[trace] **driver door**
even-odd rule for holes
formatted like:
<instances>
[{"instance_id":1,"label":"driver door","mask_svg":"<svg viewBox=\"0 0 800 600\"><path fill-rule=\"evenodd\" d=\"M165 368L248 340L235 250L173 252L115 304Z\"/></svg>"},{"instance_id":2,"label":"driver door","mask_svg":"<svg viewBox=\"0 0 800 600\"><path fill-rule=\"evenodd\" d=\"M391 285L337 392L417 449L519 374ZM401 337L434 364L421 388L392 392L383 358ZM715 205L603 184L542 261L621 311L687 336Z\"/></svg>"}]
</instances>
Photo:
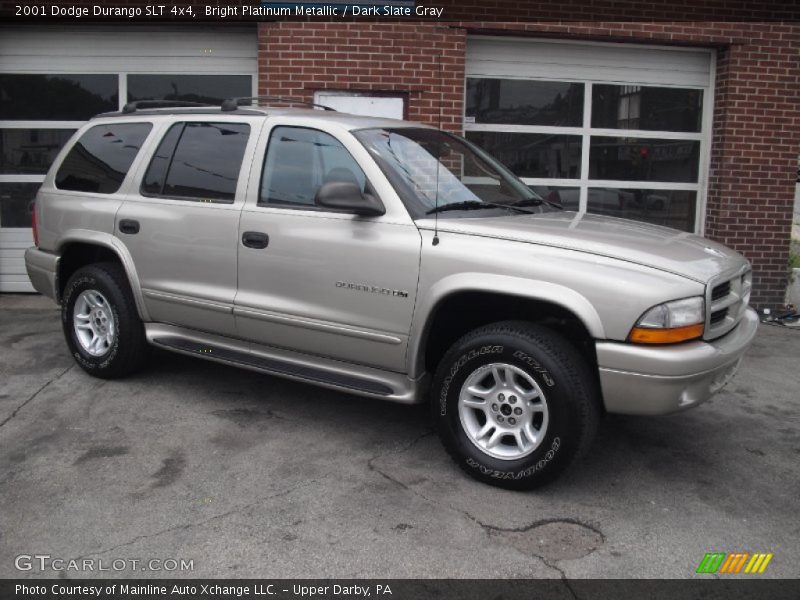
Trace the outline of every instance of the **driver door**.
<instances>
[{"instance_id":1,"label":"driver door","mask_svg":"<svg viewBox=\"0 0 800 600\"><path fill-rule=\"evenodd\" d=\"M380 177L376 164L359 164L345 144L358 145L354 139L309 127L278 125L265 132L251 178L247 201L240 220L238 255L238 288L233 309L239 336L263 344L401 372L405 372L405 358L417 287L421 237L410 218L400 219L392 210L378 217L363 217L316 207L314 198L321 185L338 180L357 184L364 191L375 192L367 173Z\"/></svg>"}]
</instances>

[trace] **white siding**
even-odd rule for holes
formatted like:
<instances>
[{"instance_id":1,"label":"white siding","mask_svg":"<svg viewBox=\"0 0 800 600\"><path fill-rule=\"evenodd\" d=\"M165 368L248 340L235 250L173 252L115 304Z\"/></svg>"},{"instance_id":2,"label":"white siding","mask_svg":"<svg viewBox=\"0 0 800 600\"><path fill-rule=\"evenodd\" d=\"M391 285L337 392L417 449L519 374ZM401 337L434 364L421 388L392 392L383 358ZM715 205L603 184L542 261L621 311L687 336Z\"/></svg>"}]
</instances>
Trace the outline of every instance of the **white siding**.
<instances>
[{"instance_id":1,"label":"white siding","mask_svg":"<svg viewBox=\"0 0 800 600\"><path fill-rule=\"evenodd\" d=\"M0 229L0 292L29 292L33 291L25 269L23 257L25 249L33 245L32 233L28 230L22 229Z\"/></svg>"}]
</instances>

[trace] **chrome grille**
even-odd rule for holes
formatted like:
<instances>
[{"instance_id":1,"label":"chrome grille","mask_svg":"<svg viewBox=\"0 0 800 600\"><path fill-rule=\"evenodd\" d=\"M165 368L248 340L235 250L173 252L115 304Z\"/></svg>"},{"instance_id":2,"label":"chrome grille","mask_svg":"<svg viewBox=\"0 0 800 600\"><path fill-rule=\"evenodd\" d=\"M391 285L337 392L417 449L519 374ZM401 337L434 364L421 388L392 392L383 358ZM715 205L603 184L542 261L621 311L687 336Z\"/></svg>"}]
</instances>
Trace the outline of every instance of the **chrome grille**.
<instances>
[{"instance_id":1,"label":"chrome grille","mask_svg":"<svg viewBox=\"0 0 800 600\"><path fill-rule=\"evenodd\" d=\"M748 265L734 271L722 274L710 282L707 288L706 307L707 315L704 339L714 339L727 333L736 326L744 313L749 302L752 280L751 272Z\"/></svg>"}]
</instances>

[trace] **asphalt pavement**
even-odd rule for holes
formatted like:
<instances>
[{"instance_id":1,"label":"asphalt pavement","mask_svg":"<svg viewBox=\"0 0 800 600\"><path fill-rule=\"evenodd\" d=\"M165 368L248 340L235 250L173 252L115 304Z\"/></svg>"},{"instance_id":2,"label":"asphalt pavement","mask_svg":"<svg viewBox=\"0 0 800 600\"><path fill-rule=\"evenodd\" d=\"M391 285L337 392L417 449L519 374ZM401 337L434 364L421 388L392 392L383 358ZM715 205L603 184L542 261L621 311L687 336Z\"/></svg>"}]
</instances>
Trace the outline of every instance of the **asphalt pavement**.
<instances>
[{"instance_id":1,"label":"asphalt pavement","mask_svg":"<svg viewBox=\"0 0 800 600\"><path fill-rule=\"evenodd\" d=\"M155 352L146 371L119 382L94 379L75 366L64 345L56 306L42 297L0 294L0 577L315 577L593 578L630 577L691 578L706 552L771 552L775 555L762 577L800 577L800 331L764 325L733 382L710 402L683 414L654 418L606 416L591 454L551 486L532 492L503 491L470 480L449 459L431 429L425 409L383 403L177 355ZM105 565L111 571L42 570L33 555ZM182 560L192 569L165 572Z\"/></svg>"}]
</instances>

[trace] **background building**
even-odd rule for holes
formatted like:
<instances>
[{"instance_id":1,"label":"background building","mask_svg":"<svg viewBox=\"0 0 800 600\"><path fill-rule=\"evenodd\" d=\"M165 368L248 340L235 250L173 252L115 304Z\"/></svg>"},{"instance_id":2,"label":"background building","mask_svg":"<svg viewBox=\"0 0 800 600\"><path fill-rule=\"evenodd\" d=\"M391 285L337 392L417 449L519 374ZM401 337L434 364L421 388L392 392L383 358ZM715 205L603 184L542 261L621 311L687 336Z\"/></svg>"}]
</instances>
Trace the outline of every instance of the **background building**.
<instances>
[{"instance_id":1,"label":"background building","mask_svg":"<svg viewBox=\"0 0 800 600\"><path fill-rule=\"evenodd\" d=\"M166 98L217 102L226 97L269 94L319 101L345 110L408 118L462 133L502 160L537 191L571 208L641 220L707 235L743 252L754 264L754 303L767 306L782 303L787 281L787 266L800 133L800 26L789 21L741 22L659 22L656 15L643 22L331 22L267 22L251 24L185 26L173 24L18 25L0 30L0 291L29 291L21 255L30 243L30 201L52 159L75 128L95 113L116 109L133 99Z\"/></svg>"}]
</instances>

